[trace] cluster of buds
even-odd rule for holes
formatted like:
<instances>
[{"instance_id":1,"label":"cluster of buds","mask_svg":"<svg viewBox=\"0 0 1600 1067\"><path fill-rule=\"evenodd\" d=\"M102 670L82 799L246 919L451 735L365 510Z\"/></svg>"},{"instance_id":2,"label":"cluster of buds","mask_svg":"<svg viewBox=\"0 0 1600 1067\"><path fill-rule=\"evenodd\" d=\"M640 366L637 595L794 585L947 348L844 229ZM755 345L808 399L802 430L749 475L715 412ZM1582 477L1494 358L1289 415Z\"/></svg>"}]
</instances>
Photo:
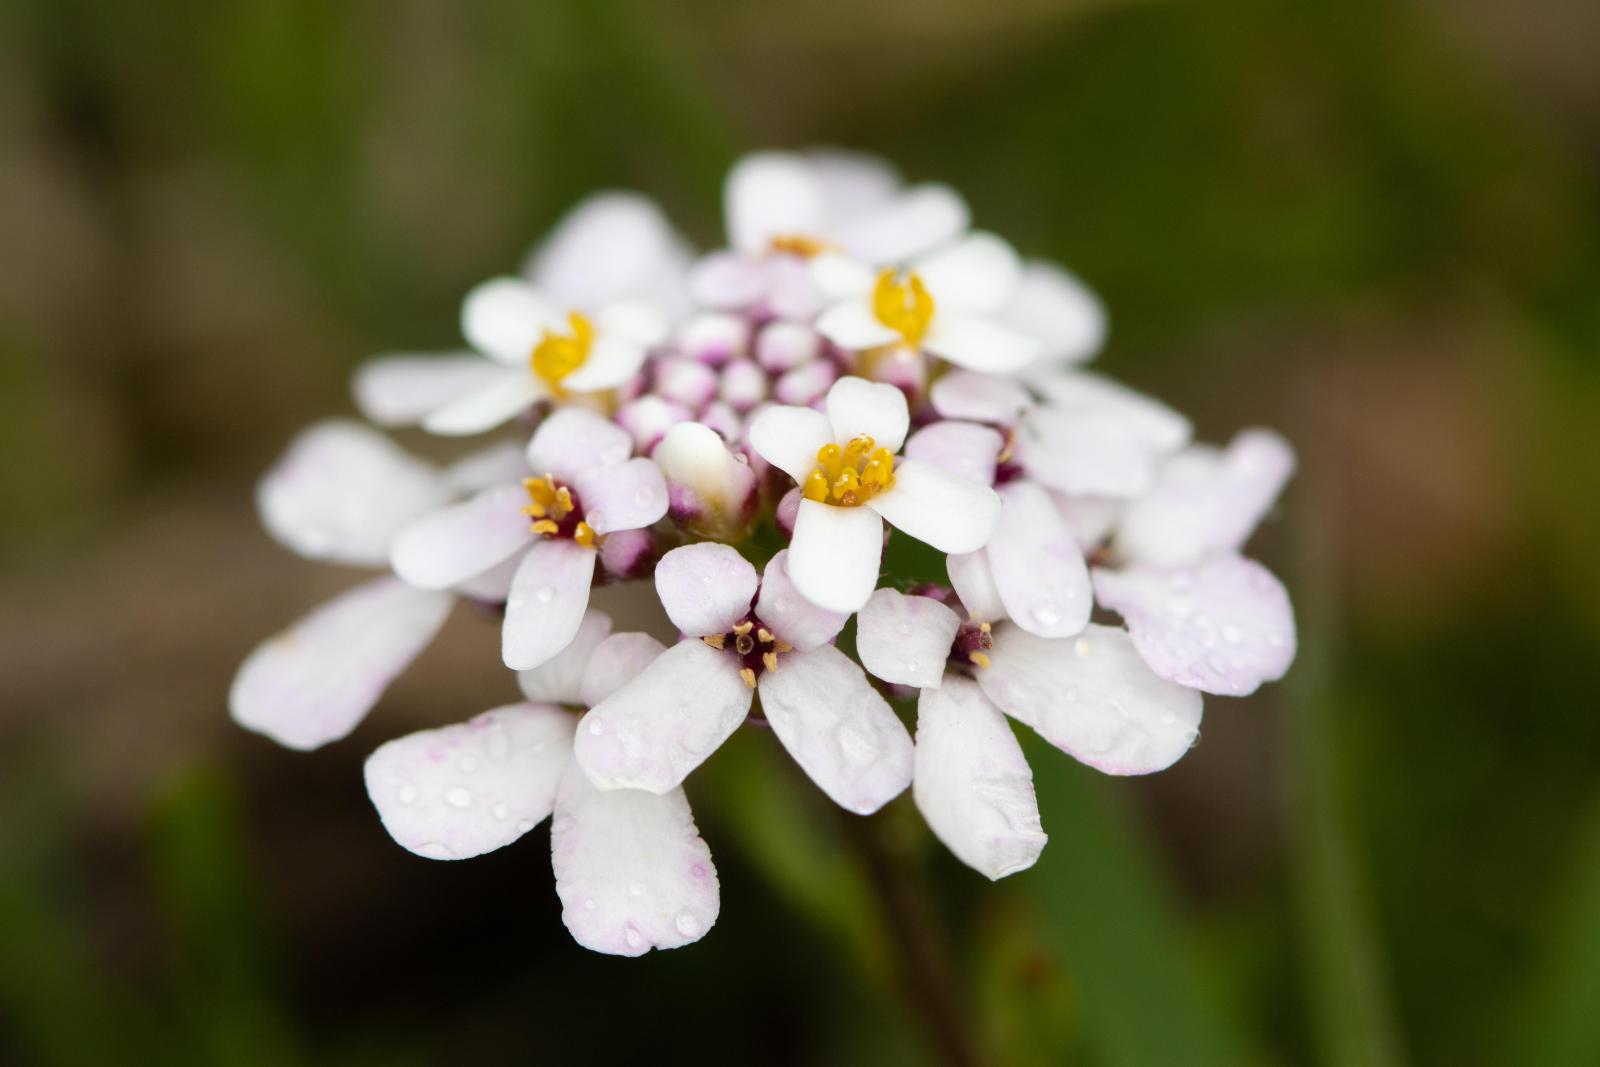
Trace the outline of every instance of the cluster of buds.
<instances>
[{"instance_id":1,"label":"cluster of buds","mask_svg":"<svg viewBox=\"0 0 1600 1067\"><path fill-rule=\"evenodd\" d=\"M298 554L382 572L308 614L248 656L230 693L235 720L292 748L311 749L347 736L436 633L458 598L493 606L514 703L386 743L366 760L365 783L385 829L407 850L434 859L463 859L511 844L549 816L555 885L573 938L596 951L630 955L697 941L718 918L719 882L682 785L742 725L767 729L829 799L866 816L909 789L930 830L965 864L994 880L1032 866L1046 843L1029 770L1009 717L1084 764L1117 776L1161 771L1197 740L1203 693L1240 696L1284 675L1295 653L1295 624L1282 583L1240 551L1292 473L1292 450L1271 431L1247 430L1222 449L1193 443L1190 422L1167 406L1082 369L1106 334L1101 304L1075 277L970 226L966 202L942 184L906 185L881 161L842 152L752 154L732 169L725 191L729 248L697 256L648 199L600 193L574 207L519 274L482 283L463 302L464 354L379 356L358 371L353 392L366 422L332 420L306 430L259 486L258 505L269 532ZM589 598L600 583L633 584L677 642L615 628ZM444 467L404 452L371 424L490 439ZM886 546L899 537L944 566L933 575L885 572Z\"/></svg>"}]
</instances>

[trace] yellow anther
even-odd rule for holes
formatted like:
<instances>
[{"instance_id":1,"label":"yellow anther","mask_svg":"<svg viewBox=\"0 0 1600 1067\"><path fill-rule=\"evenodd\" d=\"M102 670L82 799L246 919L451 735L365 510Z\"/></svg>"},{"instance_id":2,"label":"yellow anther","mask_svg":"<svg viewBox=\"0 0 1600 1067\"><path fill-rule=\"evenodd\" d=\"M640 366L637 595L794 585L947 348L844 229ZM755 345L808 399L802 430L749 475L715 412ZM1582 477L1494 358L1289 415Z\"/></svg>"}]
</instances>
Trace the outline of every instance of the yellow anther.
<instances>
[{"instance_id":1,"label":"yellow anther","mask_svg":"<svg viewBox=\"0 0 1600 1067\"><path fill-rule=\"evenodd\" d=\"M714 649L721 650L725 647L726 639L726 634L716 634L702 637L701 640L706 644Z\"/></svg>"},{"instance_id":2,"label":"yellow anther","mask_svg":"<svg viewBox=\"0 0 1600 1067\"><path fill-rule=\"evenodd\" d=\"M553 535L559 532L559 526L555 521L548 519L539 519L531 524L531 531L537 534L548 536Z\"/></svg>"},{"instance_id":3,"label":"yellow anther","mask_svg":"<svg viewBox=\"0 0 1600 1067\"><path fill-rule=\"evenodd\" d=\"M773 651L780 654L792 651L793 646L784 640L775 638L773 641Z\"/></svg>"},{"instance_id":4,"label":"yellow anther","mask_svg":"<svg viewBox=\"0 0 1600 1067\"><path fill-rule=\"evenodd\" d=\"M602 539L585 521L579 521L572 535L574 542L584 547L595 548Z\"/></svg>"},{"instance_id":5,"label":"yellow anther","mask_svg":"<svg viewBox=\"0 0 1600 1067\"><path fill-rule=\"evenodd\" d=\"M756 688L756 675L753 669L746 667L739 670L739 675L748 687L753 690Z\"/></svg>"},{"instance_id":6,"label":"yellow anther","mask_svg":"<svg viewBox=\"0 0 1600 1067\"><path fill-rule=\"evenodd\" d=\"M587 317L573 310L568 317L570 333L565 334L547 329L531 353L530 360L532 372L543 381L559 396L562 392L562 382L587 362L594 335L594 327Z\"/></svg>"},{"instance_id":7,"label":"yellow anther","mask_svg":"<svg viewBox=\"0 0 1600 1067\"><path fill-rule=\"evenodd\" d=\"M893 484L894 454L888 449L878 447L872 436L860 435L842 447L836 444L825 445L817 452L817 466L807 475L802 484L803 497L812 501L850 507L860 505Z\"/></svg>"},{"instance_id":8,"label":"yellow anther","mask_svg":"<svg viewBox=\"0 0 1600 1067\"><path fill-rule=\"evenodd\" d=\"M816 237L803 234L783 234L773 236L769 242L769 250L774 253L794 255L803 258L811 258L834 247L831 243Z\"/></svg>"},{"instance_id":9,"label":"yellow anther","mask_svg":"<svg viewBox=\"0 0 1600 1067\"><path fill-rule=\"evenodd\" d=\"M982 633L986 635L991 633L992 625L990 622L981 622L978 627Z\"/></svg>"},{"instance_id":10,"label":"yellow anther","mask_svg":"<svg viewBox=\"0 0 1600 1067\"><path fill-rule=\"evenodd\" d=\"M760 642L764 644L772 644L775 638L773 633L765 627L762 627L757 630L757 637Z\"/></svg>"},{"instance_id":11,"label":"yellow anther","mask_svg":"<svg viewBox=\"0 0 1600 1067\"><path fill-rule=\"evenodd\" d=\"M934 301L919 276L912 272L904 282L897 281L893 269L886 269L878 277L872 297L873 312L879 322L900 334L905 344L915 347L920 344L927 331L934 312Z\"/></svg>"},{"instance_id":12,"label":"yellow anther","mask_svg":"<svg viewBox=\"0 0 1600 1067\"><path fill-rule=\"evenodd\" d=\"M774 651L767 651L762 656L762 662L767 672L775 672L778 668L778 654Z\"/></svg>"},{"instance_id":13,"label":"yellow anther","mask_svg":"<svg viewBox=\"0 0 1600 1067\"><path fill-rule=\"evenodd\" d=\"M985 669L989 668L991 663L989 656L983 652L973 651L967 655L970 661L980 668Z\"/></svg>"},{"instance_id":14,"label":"yellow anther","mask_svg":"<svg viewBox=\"0 0 1600 1067\"><path fill-rule=\"evenodd\" d=\"M732 628L732 632L736 635L743 636L750 633L754 625L752 621L747 619L735 624Z\"/></svg>"}]
</instances>

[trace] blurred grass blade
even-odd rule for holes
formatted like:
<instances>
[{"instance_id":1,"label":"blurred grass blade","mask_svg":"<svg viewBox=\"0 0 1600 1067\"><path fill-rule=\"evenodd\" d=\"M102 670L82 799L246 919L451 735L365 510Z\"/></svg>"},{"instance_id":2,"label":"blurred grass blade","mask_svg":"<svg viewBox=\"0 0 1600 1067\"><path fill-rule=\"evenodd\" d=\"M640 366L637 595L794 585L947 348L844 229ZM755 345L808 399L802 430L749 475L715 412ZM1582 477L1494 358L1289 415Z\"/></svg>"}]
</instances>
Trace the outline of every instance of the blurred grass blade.
<instances>
[{"instance_id":1,"label":"blurred grass blade","mask_svg":"<svg viewBox=\"0 0 1600 1067\"><path fill-rule=\"evenodd\" d=\"M1052 839L1034 869L1019 878L1039 917L1046 945L1066 964L1080 988L1085 1043L1094 1048L1096 1062L1117 1065L1183 1064L1187 1067L1236 1067L1255 1061L1241 1030L1205 994L1193 960L1185 953L1186 938L1163 879L1145 847L1143 836L1123 812L1116 811L1089 786L1091 772L1070 762L1053 749L1030 745L1043 822Z\"/></svg>"}]
</instances>

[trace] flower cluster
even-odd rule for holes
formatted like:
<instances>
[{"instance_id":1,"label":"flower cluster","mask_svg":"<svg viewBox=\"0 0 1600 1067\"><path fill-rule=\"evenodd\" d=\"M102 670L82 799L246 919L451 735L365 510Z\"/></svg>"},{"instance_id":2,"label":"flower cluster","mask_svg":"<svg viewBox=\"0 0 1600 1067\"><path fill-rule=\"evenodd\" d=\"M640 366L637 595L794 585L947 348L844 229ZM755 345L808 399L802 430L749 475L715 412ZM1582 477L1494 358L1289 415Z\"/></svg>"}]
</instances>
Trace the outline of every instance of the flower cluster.
<instances>
[{"instance_id":1,"label":"flower cluster","mask_svg":"<svg viewBox=\"0 0 1600 1067\"><path fill-rule=\"evenodd\" d=\"M1098 300L1071 275L970 227L965 201L944 185L907 185L878 160L837 152L754 154L735 166L724 190L729 248L698 257L646 198L607 192L578 204L518 274L480 284L462 306L468 354L380 356L357 373L355 399L368 422L449 436L502 435L446 467L412 456L363 422L329 421L305 431L261 484L257 503L269 532L299 554L381 572L301 619L249 655L230 693L235 720L290 747L308 750L348 735L436 633L458 598L491 605L523 700L382 745L366 762L366 785L385 829L407 850L436 859L461 859L509 845L549 816L556 887L571 935L593 950L630 955L697 941L718 918L718 878L681 787L741 725L769 729L809 779L847 811L871 814L908 788L932 832L963 862L993 880L1031 866L1046 843L1029 770L1008 715L1079 761L1112 775L1165 769L1196 741L1203 693L1242 696L1283 675L1295 654L1295 624L1283 585L1240 551L1292 472L1293 454L1278 435L1253 429L1221 449L1193 443L1189 421L1163 404L1078 368L1100 348L1106 325ZM679 635L670 647L589 607L592 588L637 582ZM885 551L900 539L943 573L885 573Z\"/></svg>"}]
</instances>

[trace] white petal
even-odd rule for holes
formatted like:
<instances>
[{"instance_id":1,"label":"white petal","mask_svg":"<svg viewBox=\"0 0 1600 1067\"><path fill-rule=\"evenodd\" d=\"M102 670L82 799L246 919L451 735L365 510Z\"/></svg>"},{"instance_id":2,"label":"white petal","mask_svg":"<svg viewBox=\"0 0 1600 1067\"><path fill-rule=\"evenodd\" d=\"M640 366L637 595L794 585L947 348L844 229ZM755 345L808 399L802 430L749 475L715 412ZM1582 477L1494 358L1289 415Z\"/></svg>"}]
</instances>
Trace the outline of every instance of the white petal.
<instances>
[{"instance_id":1,"label":"white petal","mask_svg":"<svg viewBox=\"0 0 1600 1067\"><path fill-rule=\"evenodd\" d=\"M682 422L670 428L650 456L659 466L668 483L672 515L675 521L691 523L708 523L711 527L740 521L757 488L757 477L745 458L732 454L719 433L698 422Z\"/></svg>"},{"instance_id":2,"label":"white petal","mask_svg":"<svg viewBox=\"0 0 1600 1067\"><path fill-rule=\"evenodd\" d=\"M648 634L637 632L626 632L612 635L605 639L590 658L581 683L581 704L587 707L596 705L633 680L652 662L664 652L666 646Z\"/></svg>"},{"instance_id":3,"label":"white petal","mask_svg":"<svg viewBox=\"0 0 1600 1067\"><path fill-rule=\"evenodd\" d=\"M500 366L475 353L457 355L427 355L393 354L376 357L358 366L352 382L352 390L358 408L367 419L384 426L412 426L435 409L499 377Z\"/></svg>"},{"instance_id":4,"label":"white petal","mask_svg":"<svg viewBox=\"0 0 1600 1067\"><path fill-rule=\"evenodd\" d=\"M914 799L933 833L963 862L993 880L1033 866L1045 844L1031 771L1009 724L972 680L953 674L940 689L925 689L919 696L915 754Z\"/></svg>"},{"instance_id":5,"label":"white petal","mask_svg":"<svg viewBox=\"0 0 1600 1067\"><path fill-rule=\"evenodd\" d=\"M557 795L551 833L552 863L565 926L580 945L598 952L628 956L686 945L700 939L717 920L720 904L718 880L708 847L698 833L686 798L680 789L661 796L633 790L602 792L589 783L574 765L564 775Z\"/></svg>"},{"instance_id":6,"label":"white petal","mask_svg":"<svg viewBox=\"0 0 1600 1067\"><path fill-rule=\"evenodd\" d=\"M864 435L873 438L877 446L896 454L904 443L909 427L909 412L905 394L894 386L852 376L839 379L829 390L826 402L827 416L833 431L833 439L842 444Z\"/></svg>"},{"instance_id":7,"label":"white petal","mask_svg":"<svg viewBox=\"0 0 1600 1067\"><path fill-rule=\"evenodd\" d=\"M867 296L872 292L876 277L872 268L860 260L838 252L826 252L818 255L810 261L811 278L817 290L830 304Z\"/></svg>"},{"instance_id":8,"label":"white petal","mask_svg":"<svg viewBox=\"0 0 1600 1067\"><path fill-rule=\"evenodd\" d=\"M564 307L593 308L620 297L654 293L671 274L680 272L688 260L685 246L655 202L631 192L600 192L587 197L566 214L532 258L527 270L535 285Z\"/></svg>"},{"instance_id":9,"label":"white petal","mask_svg":"<svg viewBox=\"0 0 1600 1067\"><path fill-rule=\"evenodd\" d=\"M869 153L829 147L808 149L801 156L821 192L829 217L848 218L881 208L891 200L901 186L901 179L893 167L884 159Z\"/></svg>"},{"instance_id":10,"label":"white petal","mask_svg":"<svg viewBox=\"0 0 1600 1067\"><path fill-rule=\"evenodd\" d=\"M478 856L511 844L550 814L563 770L570 764L574 717L558 707L522 703L496 708L466 722L411 734L384 744L368 757L364 770L365 787L388 833L404 848L425 858L451 860Z\"/></svg>"},{"instance_id":11,"label":"white petal","mask_svg":"<svg viewBox=\"0 0 1600 1067\"><path fill-rule=\"evenodd\" d=\"M882 519L868 507L840 507L806 499L800 500L787 561L787 574L800 594L817 606L836 612L851 613L863 606L877 584L883 545Z\"/></svg>"},{"instance_id":12,"label":"white petal","mask_svg":"<svg viewBox=\"0 0 1600 1067\"><path fill-rule=\"evenodd\" d=\"M947 309L974 312L991 312L1000 309L1012 296L1021 278L1021 261L1012 247L994 234L983 232L974 232L921 258L912 267L921 278L934 300L937 316Z\"/></svg>"},{"instance_id":13,"label":"white petal","mask_svg":"<svg viewBox=\"0 0 1600 1067\"><path fill-rule=\"evenodd\" d=\"M424 588L444 589L482 573L531 544L538 537L530 531L530 519L520 511L528 502L527 492L519 485L501 485L484 490L463 502L436 510L408 524L394 540L390 559L396 573L411 584Z\"/></svg>"},{"instance_id":14,"label":"white petal","mask_svg":"<svg viewBox=\"0 0 1600 1067\"><path fill-rule=\"evenodd\" d=\"M525 367L533 350L547 330L564 331L567 326L564 311L526 281L509 277L500 277L482 283L470 292L464 302L462 312L462 331L469 343L489 357L508 366Z\"/></svg>"},{"instance_id":15,"label":"white petal","mask_svg":"<svg viewBox=\"0 0 1600 1067\"><path fill-rule=\"evenodd\" d=\"M1033 337L999 321L956 310L937 313L922 344L922 349L968 370L990 374L1007 374L1022 369L1037 360L1041 351L1040 342Z\"/></svg>"},{"instance_id":16,"label":"white petal","mask_svg":"<svg viewBox=\"0 0 1600 1067\"><path fill-rule=\"evenodd\" d=\"M935 409L941 416L1011 426L1032 406L1032 399L1025 388L1013 378L959 370L943 375L930 388L930 399Z\"/></svg>"},{"instance_id":17,"label":"white petal","mask_svg":"<svg viewBox=\"0 0 1600 1067\"><path fill-rule=\"evenodd\" d=\"M594 316L598 334L612 335L646 347L659 344L667 338L670 323L667 315L658 304L644 299L635 298L610 302L600 307Z\"/></svg>"},{"instance_id":18,"label":"white petal","mask_svg":"<svg viewBox=\"0 0 1600 1067\"><path fill-rule=\"evenodd\" d=\"M742 309L754 304L765 295L767 277L761 261L753 256L730 251L709 253L693 265L687 279L688 294L697 306L713 310Z\"/></svg>"},{"instance_id":19,"label":"white petal","mask_svg":"<svg viewBox=\"0 0 1600 1067\"><path fill-rule=\"evenodd\" d=\"M815 323L816 331L840 347L853 350L862 350L901 342L901 334L878 320L867 297L855 297L839 301L825 309Z\"/></svg>"},{"instance_id":20,"label":"white petal","mask_svg":"<svg viewBox=\"0 0 1600 1067\"><path fill-rule=\"evenodd\" d=\"M502 632L502 659L512 670L526 670L537 667L565 649L577 633L587 607L597 553L568 539L542 540L529 549L512 582Z\"/></svg>"},{"instance_id":21,"label":"white petal","mask_svg":"<svg viewBox=\"0 0 1600 1067\"><path fill-rule=\"evenodd\" d=\"M887 587L875 591L857 615L857 654L866 670L886 682L922 688L937 688L941 683L954 640L960 628L960 620L954 611L930 597L907 595Z\"/></svg>"},{"instance_id":22,"label":"white petal","mask_svg":"<svg viewBox=\"0 0 1600 1067\"><path fill-rule=\"evenodd\" d=\"M1026 481L1009 483L998 491L1004 503L1000 523L984 551L1008 617L1025 630L1040 637L1061 638L1077 634L1089 622L1094 596L1083 554L1072 532L1045 490Z\"/></svg>"},{"instance_id":23,"label":"white petal","mask_svg":"<svg viewBox=\"0 0 1600 1067\"><path fill-rule=\"evenodd\" d=\"M765 567L755 608L757 616L780 638L802 652L833 641L848 620L848 614L828 610L812 603L797 590L788 571L789 548L775 554Z\"/></svg>"},{"instance_id":24,"label":"white petal","mask_svg":"<svg viewBox=\"0 0 1600 1067\"><path fill-rule=\"evenodd\" d=\"M762 152L744 156L730 172L725 187L725 211L730 243L739 250L752 253L765 253L774 237L817 235L823 228L825 217L822 189L804 159L788 153Z\"/></svg>"},{"instance_id":25,"label":"white petal","mask_svg":"<svg viewBox=\"0 0 1600 1067\"><path fill-rule=\"evenodd\" d=\"M779 670L762 674L759 683L763 711L776 736L810 778L837 804L859 814L871 814L910 785L913 758L911 737L882 696L874 689L860 667L832 645L825 645L808 652L794 652L780 658Z\"/></svg>"},{"instance_id":26,"label":"white petal","mask_svg":"<svg viewBox=\"0 0 1600 1067\"><path fill-rule=\"evenodd\" d=\"M946 420L932 423L913 433L906 443L904 453L908 458L929 463L960 479L982 485L993 485L998 457L1004 445L1003 437L993 428L970 422Z\"/></svg>"},{"instance_id":27,"label":"white petal","mask_svg":"<svg viewBox=\"0 0 1600 1067\"><path fill-rule=\"evenodd\" d=\"M1112 498L1089 496L1070 496L1052 488L1049 492L1064 520L1072 531L1080 547L1086 554L1103 545L1124 514L1126 502Z\"/></svg>"},{"instance_id":28,"label":"white petal","mask_svg":"<svg viewBox=\"0 0 1600 1067\"><path fill-rule=\"evenodd\" d=\"M358 725L396 676L426 647L444 621L453 602L448 594L416 589L387 575L348 591L311 612L283 632L260 645L247 658L234 679L229 698L231 715L241 726L263 734L289 748L309 750L346 736Z\"/></svg>"},{"instance_id":29,"label":"white petal","mask_svg":"<svg viewBox=\"0 0 1600 1067\"><path fill-rule=\"evenodd\" d=\"M1143 435L1137 425L1117 413L1104 411L1067 412L1046 408L1035 409L1021 425L1016 438L1016 457L1031 479L1072 496L1099 496L1123 499L1137 496L1149 490L1166 452Z\"/></svg>"},{"instance_id":30,"label":"white petal","mask_svg":"<svg viewBox=\"0 0 1600 1067\"><path fill-rule=\"evenodd\" d=\"M594 412L574 407L563 407L554 411L541 422L528 445L527 457L529 468L542 475L550 475L570 484L586 471L594 468L619 464L627 460L632 452L632 439L624 428Z\"/></svg>"},{"instance_id":31,"label":"white petal","mask_svg":"<svg viewBox=\"0 0 1600 1067\"><path fill-rule=\"evenodd\" d=\"M1052 744L1086 764L1112 775L1146 774L1167 768L1189 750L1198 733L1202 707L1199 692L1159 679L1141 659L1126 631L1091 623L1078 638L1062 640L1041 639L1009 624L995 628L990 667L975 675L985 694L1001 709L1031 727Z\"/></svg>"},{"instance_id":32,"label":"white petal","mask_svg":"<svg viewBox=\"0 0 1600 1067\"><path fill-rule=\"evenodd\" d=\"M537 703L589 706L583 695L582 682L598 649L611 635L614 621L605 612L590 610L585 613L571 642L561 653L535 668L517 672L519 687L528 700Z\"/></svg>"},{"instance_id":33,"label":"white petal","mask_svg":"<svg viewBox=\"0 0 1600 1067\"><path fill-rule=\"evenodd\" d=\"M748 436L750 445L761 458L788 474L797 482L802 482L817 465L817 454L822 447L835 441L827 416L815 410L779 404L762 408L751 424Z\"/></svg>"},{"instance_id":34,"label":"white petal","mask_svg":"<svg viewBox=\"0 0 1600 1067\"><path fill-rule=\"evenodd\" d=\"M452 463L445 472L449 484L459 493L474 493L498 484L521 481L532 473L527 465L525 445L515 440L503 440L469 453Z\"/></svg>"},{"instance_id":35,"label":"white petal","mask_svg":"<svg viewBox=\"0 0 1600 1067\"><path fill-rule=\"evenodd\" d=\"M1045 373L1030 377L1031 384L1046 396L1050 406L1058 410L1081 413L1100 412L1115 416L1128 425L1129 435L1145 441L1153 448L1169 455L1188 443L1192 435L1192 426L1188 419L1159 401L1100 375L1083 371L1068 373Z\"/></svg>"},{"instance_id":36,"label":"white petal","mask_svg":"<svg viewBox=\"0 0 1600 1067\"><path fill-rule=\"evenodd\" d=\"M485 571L450 586L450 591L461 597L477 601L487 605L503 605L507 599L515 573L521 562L521 555L513 555Z\"/></svg>"},{"instance_id":37,"label":"white petal","mask_svg":"<svg viewBox=\"0 0 1600 1067\"><path fill-rule=\"evenodd\" d=\"M756 569L729 545L703 542L674 549L664 555L657 565L655 575L657 593L668 616L681 633L693 637L726 634L750 609L759 581Z\"/></svg>"},{"instance_id":38,"label":"white petal","mask_svg":"<svg viewBox=\"0 0 1600 1067\"><path fill-rule=\"evenodd\" d=\"M986 551L980 550L971 553L948 555L946 561L947 573L960 601L970 617L977 622L999 622L1007 617L1004 605L994 578Z\"/></svg>"},{"instance_id":39,"label":"white petal","mask_svg":"<svg viewBox=\"0 0 1600 1067\"><path fill-rule=\"evenodd\" d=\"M753 694L738 673L738 661L731 652L718 651L693 638L671 647L651 662L635 679L595 705L580 723L575 744L576 758L591 781L602 789L641 789L660 794L675 788L726 740L748 715Z\"/></svg>"},{"instance_id":40,"label":"white petal","mask_svg":"<svg viewBox=\"0 0 1600 1067\"><path fill-rule=\"evenodd\" d=\"M649 459L636 458L617 465L592 469L578 476L574 483L584 511L585 522L599 534L645 528L664 517L668 507L667 487L659 467Z\"/></svg>"},{"instance_id":41,"label":"white petal","mask_svg":"<svg viewBox=\"0 0 1600 1067\"><path fill-rule=\"evenodd\" d=\"M1000 316L1002 320L1042 342L1042 360L1059 365L1085 362L1098 352L1104 342L1107 326L1106 312L1095 294L1073 275L1046 261L1032 260L1025 265L1018 288Z\"/></svg>"},{"instance_id":42,"label":"white petal","mask_svg":"<svg viewBox=\"0 0 1600 1067\"><path fill-rule=\"evenodd\" d=\"M967 205L957 192L945 185L927 184L912 187L875 211L863 214L834 227L832 236L853 254L871 263L885 265L901 262L954 239L966 229L969 219Z\"/></svg>"},{"instance_id":43,"label":"white petal","mask_svg":"<svg viewBox=\"0 0 1600 1067\"><path fill-rule=\"evenodd\" d=\"M1215 694L1242 696L1253 692L1264 682L1281 679L1294 658L1297 641L1294 618L1287 593L1281 583L1260 564L1232 553L1213 556L1194 566L1170 570L1134 566L1121 571L1095 570L1095 591L1102 605L1124 616L1137 649L1156 674L1179 684Z\"/></svg>"},{"instance_id":44,"label":"white petal","mask_svg":"<svg viewBox=\"0 0 1600 1067\"><path fill-rule=\"evenodd\" d=\"M648 347L626 336L598 332L582 365L561 381L562 388L574 392L592 392L620 386L634 376L644 364Z\"/></svg>"},{"instance_id":45,"label":"white petal","mask_svg":"<svg viewBox=\"0 0 1600 1067\"><path fill-rule=\"evenodd\" d=\"M932 464L912 459L904 459L895 467L893 486L868 500L866 504L899 530L946 553L962 553L974 551L986 544L996 528L1001 512L1000 498L990 487L954 477Z\"/></svg>"},{"instance_id":46,"label":"white petal","mask_svg":"<svg viewBox=\"0 0 1600 1067\"><path fill-rule=\"evenodd\" d=\"M491 430L520 414L548 394L544 386L527 368L506 368L491 381L455 398L428 414L422 421L423 428L432 433L444 436L467 436Z\"/></svg>"},{"instance_id":47,"label":"white petal","mask_svg":"<svg viewBox=\"0 0 1600 1067\"><path fill-rule=\"evenodd\" d=\"M257 488L257 505L264 524L273 538L304 557L359 565L384 566L387 561L390 543L402 526L448 499L446 482L433 466L404 452L381 434L350 420L331 420L314 425L298 435Z\"/></svg>"}]
</instances>

